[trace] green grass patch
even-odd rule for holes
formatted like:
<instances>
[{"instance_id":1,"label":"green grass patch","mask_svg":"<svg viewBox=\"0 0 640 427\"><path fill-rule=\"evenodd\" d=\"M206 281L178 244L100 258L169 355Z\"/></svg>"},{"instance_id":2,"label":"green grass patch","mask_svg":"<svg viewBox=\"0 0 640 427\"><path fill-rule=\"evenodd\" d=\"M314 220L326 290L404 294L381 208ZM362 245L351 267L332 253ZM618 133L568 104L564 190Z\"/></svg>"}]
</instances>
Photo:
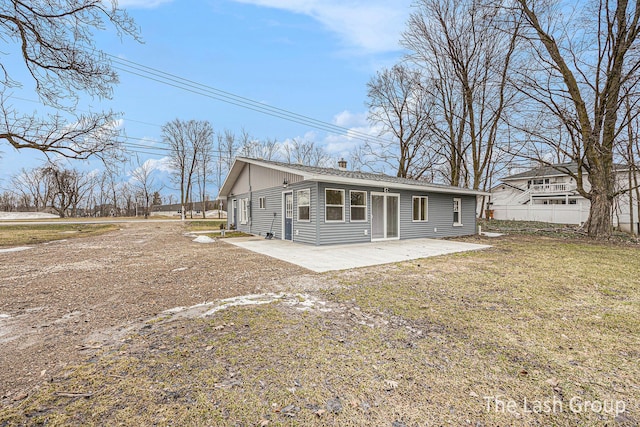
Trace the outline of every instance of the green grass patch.
<instances>
[{"instance_id":1,"label":"green grass patch","mask_svg":"<svg viewBox=\"0 0 640 427\"><path fill-rule=\"evenodd\" d=\"M188 231L196 231L219 230L221 225L226 225L226 219L209 219L205 220L185 220L185 226Z\"/></svg>"},{"instance_id":2,"label":"green grass patch","mask_svg":"<svg viewBox=\"0 0 640 427\"><path fill-rule=\"evenodd\" d=\"M42 243L57 240L100 235L121 228L116 224L69 224L62 223L58 224L35 224L13 225L0 225L0 247L9 247Z\"/></svg>"}]
</instances>

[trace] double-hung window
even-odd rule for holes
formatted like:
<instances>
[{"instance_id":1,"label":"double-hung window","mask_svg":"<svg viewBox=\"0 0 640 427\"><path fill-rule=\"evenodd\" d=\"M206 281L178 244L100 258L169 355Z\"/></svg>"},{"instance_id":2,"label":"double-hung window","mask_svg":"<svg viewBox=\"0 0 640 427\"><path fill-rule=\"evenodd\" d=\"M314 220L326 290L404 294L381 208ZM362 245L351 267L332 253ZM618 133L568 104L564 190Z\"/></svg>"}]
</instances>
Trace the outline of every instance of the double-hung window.
<instances>
[{"instance_id":1,"label":"double-hung window","mask_svg":"<svg viewBox=\"0 0 640 427\"><path fill-rule=\"evenodd\" d=\"M367 222L367 191L358 191L350 190L350 222Z\"/></svg>"},{"instance_id":2,"label":"double-hung window","mask_svg":"<svg viewBox=\"0 0 640 427\"><path fill-rule=\"evenodd\" d=\"M413 222L428 222L428 196L414 196L412 200L413 208Z\"/></svg>"},{"instance_id":3,"label":"double-hung window","mask_svg":"<svg viewBox=\"0 0 640 427\"><path fill-rule=\"evenodd\" d=\"M304 190L297 190L297 203L298 221L310 221L310 192L309 188Z\"/></svg>"},{"instance_id":4,"label":"double-hung window","mask_svg":"<svg viewBox=\"0 0 640 427\"><path fill-rule=\"evenodd\" d=\"M344 222L345 191L337 189L325 189L325 222Z\"/></svg>"},{"instance_id":5,"label":"double-hung window","mask_svg":"<svg viewBox=\"0 0 640 427\"><path fill-rule=\"evenodd\" d=\"M249 213L249 199L247 198L242 198L244 199L240 199L240 223L242 224L246 224L248 223Z\"/></svg>"},{"instance_id":6,"label":"double-hung window","mask_svg":"<svg viewBox=\"0 0 640 427\"><path fill-rule=\"evenodd\" d=\"M454 198L453 201L453 225L456 226L462 226L461 205L461 199L459 198Z\"/></svg>"}]
</instances>

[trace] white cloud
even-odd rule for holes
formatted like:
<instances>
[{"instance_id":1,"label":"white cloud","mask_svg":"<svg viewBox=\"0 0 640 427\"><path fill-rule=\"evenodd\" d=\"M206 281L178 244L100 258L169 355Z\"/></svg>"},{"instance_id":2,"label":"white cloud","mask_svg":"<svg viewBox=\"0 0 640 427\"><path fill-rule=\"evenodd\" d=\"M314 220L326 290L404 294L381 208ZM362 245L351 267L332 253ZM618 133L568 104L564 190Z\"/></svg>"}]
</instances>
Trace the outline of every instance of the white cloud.
<instances>
[{"instance_id":1,"label":"white cloud","mask_svg":"<svg viewBox=\"0 0 640 427\"><path fill-rule=\"evenodd\" d=\"M367 112L355 113L346 110L334 115L333 123L349 130L343 135L331 134L325 137L321 143L330 154L346 157L353 148L364 143L363 139L367 136L374 138L378 137L380 133L380 128L376 125L372 125L367 121Z\"/></svg>"},{"instance_id":2,"label":"white cloud","mask_svg":"<svg viewBox=\"0 0 640 427\"><path fill-rule=\"evenodd\" d=\"M411 0L396 0L392 2L384 0L233 0L242 3L285 10L292 12L309 16L321 23L326 28L339 36L348 46L355 47L367 53L375 53L401 50L399 42L410 12Z\"/></svg>"},{"instance_id":3,"label":"white cloud","mask_svg":"<svg viewBox=\"0 0 640 427\"><path fill-rule=\"evenodd\" d=\"M158 159L150 158L143 162L141 166L139 166L134 169L127 172L127 176L129 177L128 182L134 185L137 181L135 177L140 174L142 170L145 170L153 176L153 177L158 178L163 181L169 177L166 176L175 170L171 166L169 156Z\"/></svg>"},{"instance_id":4,"label":"white cloud","mask_svg":"<svg viewBox=\"0 0 640 427\"><path fill-rule=\"evenodd\" d=\"M335 115L333 120L336 125L343 127L359 127L368 126L367 116L367 112L357 113L353 113L347 110L342 112Z\"/></svg>"},{"instance_id":5,"label":"white cloud","mask_svg":"<svg viewBox=\"0 0 640 427\"><path fill-rule=\"evenodd\" d=\"M174 0L118 0L118 7L123 8L140 8L149 9L158 7L164 4L170 2Z\"/></svg>"},{"instance_id":6,"label":"white cloud","mask_svg":"<svg viewBox=\"0 0 640 427\"><path fill-rule=\"evenodd\" d=\"M161 172L170 173L174 171L173 167L171 165L171 159L167 156L160 159L149 159L144 162L145 167L149 167L152 170Z\"/></svg>"}]
</instances>

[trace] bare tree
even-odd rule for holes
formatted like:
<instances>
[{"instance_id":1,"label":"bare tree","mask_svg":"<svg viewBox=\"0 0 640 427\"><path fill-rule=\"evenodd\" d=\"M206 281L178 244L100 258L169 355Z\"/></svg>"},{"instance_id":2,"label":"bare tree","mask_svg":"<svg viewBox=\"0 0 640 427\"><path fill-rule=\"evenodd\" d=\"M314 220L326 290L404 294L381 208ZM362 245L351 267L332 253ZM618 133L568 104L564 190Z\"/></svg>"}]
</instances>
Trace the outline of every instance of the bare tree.
<instances>
[{"instance_id":1,"label":"bare tree","mask_svg":"<svg viewBox=\"0 0 640 427\"><path fill-rule=\"evenodd\" d=\"M208 144L212 144L213 134L213 129L210 122L193 120L185 121L176 119L164 125L162 129L163 139L169 146L171 150L171 162L175 172L174 177L180 188L181 218L185 220L185 208L190 201L192 196L193 182L201 152Z\"/></svg>"},{"instance_id":2,"label":"bare tree","mask_svg":"<svg viewBox=\"0 0 640 427\"><path fill-rule=\"evenodd\" d=\"M133 21L124 11L117 8L117 3L100 0L34 0L26 2L21 0L8 0L0 3L0 36L7 43L18 45L21 58L35 84L35 89L43 103L75 118L68 122L60 113L45 117L20 113L10 103L6 94L9 89L21 86L21 82L14 81L4 64L0 62L0 120L2 124L0 138L17 149L29 148L73 158L83 159L93 155L105 156L118 147L115 139L116 131L113 125L115 117L112 112L95 114L75 115L75 109L80 92L107 99L111 94L112 86L117 83L117 76L106 56L96 46L93 39L93 30L105 28L105 22L109 22L120 35L128 35L138 40L138 31Z\"/></svg>"},{"instance_id":3,"label":"bare tree","mask_svg":"<svg viewBox=\"0 0 640 427\"><path fill-rule=\"evenodd\" d=\"M265 160L276 160L278 156L280 148L280 144L278 143L277 139L273 138L268 138L268 139L261 141L261 151L259 157Z\"/></svg>"},{"instance_id":4,"label":"bare tree","mask_svg":"<svg viewBox=\"0 0 640 427\"><path fill-rule=\"evenodd\" d=\"M92 190L96 182L96 175L93 173L85 173L78 171L72 171L74 176L73 187L70 194L71 198L71 216L78 217L79 208L84 204L87 208L87 196Z\"/></svg>"},{"instance_id":5,"label":"bare tree","mask_svg":"<svg viewBox=\"0 0 640 427\"><path fill-rule=\"evenodd\" d=\"M225 129L224 133L224 137L221 141L219 138L219 145L220 157L224 164L223 165L224 169L228 172L231 168L233 164L238 148L238 143L237 139L235 135L231 130Z\"/></svg>"},{"instance_id":6,"label":"bare tree","mask_svg":"<svg viewBox=\"0 0 640 427\"><path fill-rule=\"evenodd\" d=\"M637 52L640 12L640 6L637 2L600 0L579 5L569 14L561 13L558 1L542 1L517 0L514 6L524 15L527 31L523 35L535 65L519 72L518 85L534 104L545 113L544 123L554 122L568 137L562 145L532 127L522 126L534 143L562 153L568 159L577 164L577 170L573 171L566 168L562 170L576 180L579 193L590 201L591 206L586 228L590 236L605 238L611 235L613 200L622 190L616 188L614 149L625 126L619 111L625 98L631 96L631 104L635 106L640 98L634 95L639 75L640 57ZM532 156L542 163L550 163L540 156Z\"/></svg>"},{"instance_id":7,"label":"bare tree","mask_svg":"<svg viewBox=\"0 0 640 427\"><path fill-rule=\"evenodd\" d=\"M244 157L268 160L276 160L279 154L280 146L276 139L270 139L262 140L250 138L250 139L241 138L241 143L242 145L240 149L239 154Z\"/></svg>"},{"instance_id":8,"label":"bare tree","mask_svg":"<svg viewBox=\"0 0 640 427\"><path fill-rule=\"evenodd\" d=\"M397 177L420 179L432 166L433 153L429 144L428 138L431 125L431 99L422 87L422 77L420 73L401 64L380 72L368 82L368 95L369 121L382 126L380 136L393 136L393 142L386 144L369 143L371 155L395 168Z\"/></svg>"},{"instance_id":9,"label":"bare tree","mask_svg":"<svg viewBox=\"0 0 640 427\"><path fill-rule=\"evenodd\" d=\"M215 167L216 183L218 190L222 187L224 180L232 166L237 149L237 144L235 134L226 128L223 133L217 133L217 152L218 156Z\"/></svg>"},{"instance_id":10,"label":"bare tree","mask_svg":"<svg viewBox=\"0 0 640 427\"><path fill-rule=\"evenodd\" d=\"M52 187L50 177L43 168L35 168L27 171L23 168L18 174L12 177L11 181L13 190L20 193L24 196L28 196L31 201L36 212L40 211L48 205L51 198Z\"/></svg>"},{"instance_id":11,"label":"bare tree","mask_svg":"<svg viewBox=\"0 0 640 427\"><path fill-rule=\"evenodd\" d=\"M422 69L428 83L423 88L435 102L431 129L436 139L445 143L439 152L445 156L451 184L486 190L490 174L494 169L497 158L496 147L505 135L505 112L514 102L515 91L508 85L513 56L516 50L520 24L519 16L476 0L420 0L411 16L402 43L411 50L410 59ZM509 33L502 29L509 25Z\"/></svg>"},{"instance_id":12,"label":"bare tree","mask_svg":"<svg viewBox=\"0 0 640 427\"><path fill-rule=\"evenodd\" d=\"M207 186L211 179L212 170L214 159L214 135L213 128L209 125L208 129L199 137L201 140L201 144L198 151L196 180L198 185L199 195L202 206L201 210L203 218L206 218L206 212Z\"/></svg>"},{"instance_id":13,"label":"bare tree","mask_svg":"<svg viewBox=\"0 0 640 427\"><path fill-rule=\"evenodd\" d=\"M143 162L136 155L136 161L134 165L134 168L131 173L132 179L132 185L135 193L136 201L136 205L138 205L138 201L142 201L143 205L143 213L145 220L149 217L151 208L153 204L155 194L159 193L159 188L155 181L155 177L153 175L154 170L149 161Z\"/></svg>"},{"instance_id":14,"label":"bare tree","mask_svg":"<svg viewBox=\"0 0 640 427\"><path fill-rule=\"evenodd\" d=\"M43 168L43 172L51 179L52 187L51 208L62 218L69 216L69 209L73 206L77 207L80 196L81 183L82 177L77 171L69 169L65 169L54 163L51 163Z\"/></svg>"},{"instance_id":15,"label":"bare tree","mask_svg":"<svg viewBox=\"0 0 640 427\"><path fill-rule=\"evenodd\" d=\"M133 189L131 183L125 182L120 185L119 197L120 199L119 206L121 206L121 213L126 216L133 216L135 213L136 205L134 189Z\"/></svg>"},{"instance_id":16,"label":"bare tree","mask_svg":"<svg viewBox=\"0 0 640 427\"><path fill-rule=\"evenodd\" d=\"M12 212L17 211L17 198L15 193L10 191L5 191L0 194L0 211L7 212Z\"/></svg>"},{"instance_id":17,"label":"bare tree","mask_svg":"<svg viewBox=\"0 0 640 427\"><path fill-rule=\"evenodd\" d=\"M304 165L324 167L329 165L331 158L324 148L317 145L312 141L303 140L298 138L293 139L282 143L280 149L286 163L295 163Z\"/></svg>"}]
</instances>

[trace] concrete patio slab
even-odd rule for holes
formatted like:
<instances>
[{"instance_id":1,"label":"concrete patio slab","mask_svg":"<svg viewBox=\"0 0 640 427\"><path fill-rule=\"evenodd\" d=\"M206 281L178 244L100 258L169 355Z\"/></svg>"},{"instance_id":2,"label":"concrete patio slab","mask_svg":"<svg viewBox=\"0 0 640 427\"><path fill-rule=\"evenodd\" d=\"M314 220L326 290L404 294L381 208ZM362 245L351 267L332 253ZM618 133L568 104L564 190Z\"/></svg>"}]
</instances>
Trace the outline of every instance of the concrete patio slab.
<instances>
[{"instance_id":1,"label":"concrete patio slab","mask_svg":"<svg viewBox=\"0 0 640 427\"><path fill-rule=\"evenodd\" d=\"M320 246L314 246L280 240L268 240L258 237L225 239L225 242L265 255L298 265L316 272L322 272L363 267L410 260L448 254L489 248L491 246L456 241L432 239L422 239L400 240L355 244Z\"/></svg>"}]
</instances>

